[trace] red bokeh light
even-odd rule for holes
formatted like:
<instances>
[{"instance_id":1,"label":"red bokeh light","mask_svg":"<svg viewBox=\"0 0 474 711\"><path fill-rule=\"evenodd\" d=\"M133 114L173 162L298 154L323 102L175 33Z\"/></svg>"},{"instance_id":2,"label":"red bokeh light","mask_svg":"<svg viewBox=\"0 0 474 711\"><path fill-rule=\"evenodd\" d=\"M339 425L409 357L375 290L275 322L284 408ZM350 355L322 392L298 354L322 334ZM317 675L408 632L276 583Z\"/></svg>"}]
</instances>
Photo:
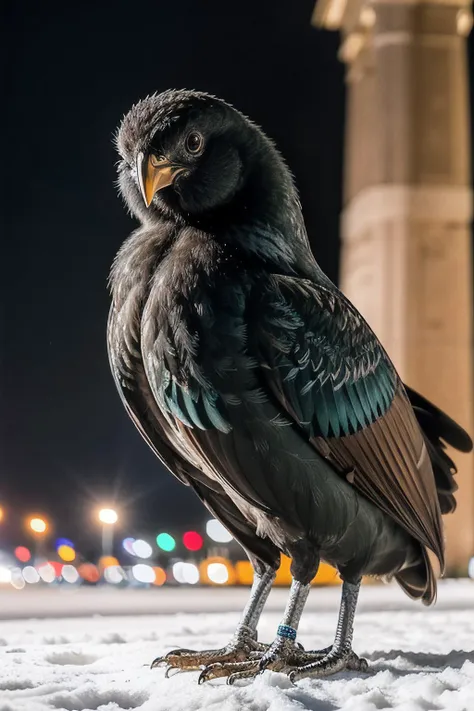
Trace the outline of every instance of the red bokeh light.
<instances>
[{"instance_id":1,"label":"red bokeh light","mask_svg":"<svg viewBox=\"0 0 474 711\"><path fill-rule=\"evenodd\" d=\"M62 572L63 564L58 561L48 561L48 564L51 565L54 570L56 577L60 576Z\"/></svg>"},{"instance_id":2,"label":"red bokeh light","mask_svg":"<svg viewBox=\"0 0 474 711\"><path fill-rule=\"evenodd\" d=\"M28 548L27 548L23 546L17 546L19 547L15 548L14 554L18 560L25 563L29 561L31 557L31 553Z\"/></svg>"},{"instance_id":3,"label":"red bokeh light","mask_svg":"<svg viewBox=\"0 0 474 711\"><path fill-rule=\"evenodd\" d=\"M203 540L202 536L198 533L194 531L187 531L183 536L183 543L186 549L190 551L196 551L200 550L203 546Z\"/></svg>"}]
</instances>

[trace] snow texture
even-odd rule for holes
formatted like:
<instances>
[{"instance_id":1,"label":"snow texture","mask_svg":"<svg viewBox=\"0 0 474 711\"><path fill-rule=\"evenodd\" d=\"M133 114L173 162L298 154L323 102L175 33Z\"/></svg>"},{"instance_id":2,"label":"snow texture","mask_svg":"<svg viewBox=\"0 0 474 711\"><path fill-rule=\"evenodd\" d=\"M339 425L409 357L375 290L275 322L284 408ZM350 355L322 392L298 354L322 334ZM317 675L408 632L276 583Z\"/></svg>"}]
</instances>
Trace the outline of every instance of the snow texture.
<instances>
[{"instance_id":1,"label":"snow texture","mask_svg":"<svg viewBox=\"0 0 474 711\"><path fill-rule=\"evenodd\" d=\"M440 586L439 606L427 609L404 599L393 587L368 587L362 590L360 610L356 618L354 649L370 661L370 674L345 673L325 680L306 679L293 686L284 675L267 672L252 682L241 682L239 686L229 687L220 680L197 686L197 672L176 675L166 681L163 669L149 670L149 664L155 656L175 647L205 648L223 646L231 636L239 617L238 607L245 598L246 591L202 590L180 590L176 600L183 596L212 599L214 611L222 607L219 601L229 592L225 608L234 600L235 611L215 612L169 612L174 590L143 591L156 600L167 599L167 614L117 615L117 604L112 605L115 615L34 619L7 619L0 623L0 711L121 711L132 709L143 711L329 711L377 711L387 709L402 711L474 711L474 582L445 582ZM301 621L299 639L307 649L327 646L334 634L339 592L337 588L311 591L310 604ZM287 591L276 590L269 612L263 614L259 630L261 640L272 640L280 615L274 608L283 605ZM17 594L23 618L26 606L34 602L36 593ZM117 602L121 592L101 593ZM60 591L50 591L49 600L60 595ZM0 593L0 615L4 593ZM318 595L323 601L318 610Z\"/></svg>"}]
</instances>

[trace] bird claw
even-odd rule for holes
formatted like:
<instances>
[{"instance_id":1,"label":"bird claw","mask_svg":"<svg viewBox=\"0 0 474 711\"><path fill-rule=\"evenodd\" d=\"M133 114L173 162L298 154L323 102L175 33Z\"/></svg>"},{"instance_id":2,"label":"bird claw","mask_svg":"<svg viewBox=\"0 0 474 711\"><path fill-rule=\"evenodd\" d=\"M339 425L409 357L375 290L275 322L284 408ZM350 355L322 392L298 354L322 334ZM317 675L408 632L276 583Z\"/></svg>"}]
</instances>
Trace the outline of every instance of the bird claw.
<instances>
[{"instance_id":1,"label":"bird claw","mask_svg":"<svg viewBox=\"0 0 474 711\"><path fill-rule=\"evenodd\" d=\"M220 649L198 651L186 649L179 649L173 650L162 656L156 658L151 665L152 670L162 665L168 665L164 677L169 678L170 672L175 669L182 671L197 671L210 668L226 667L259 659L268 646L260 643L253 639L245 637L240 639L234 640L225 647ZM201 673L198 683L202 683L207 680L205 674ZM217 676L227 676L230 672L219 674Z\"/></svg>"},{"instance_id":2,"label":"bird claw","mask_svg":"<svg viewBox=\"0 0 474 711\"><path fill-rule=\"evenodd\" d=\"M305 655L314 655L314 661L297 666L289 671L288 676L291 682L294 683L300 679L308 677L324 677L332 675L342 671L355 671L365 673L368 669L368 664L367 660L355 654L351 649L342 651L331 648L328 652L322 655L318 652L313 653L309 652Z\"/></svg>"},{"instance_id":3,"label":"bird claw","mask_svg":"<svg viewBox=\"0 0 474 711\"><path fill-rule=\"evenodd\" d=\"M227 684L232 685L238 679L243 678L247 678L256 674L258 670L258 660L248 660L240 662L218 663L211 664L204 668L199 676L198 683L201 684L207 681L218 678L227 677Z\"/></svg>"},{"instance_id":4,"label":"bird claw","mask_svg":"<svg viewBox=\"0 0 474 711\"><path fill-rule=\"evenodd\" d=\"M167 673L165 674L166 678L170 669L176 668L181 669L187 666L184 662L186 660L190 661L195 656L201 653L188 649L180 648L171 651L164 655L154 659L150 666L151 669L157 668L162 665L168 665ZM200 669L199 665L195 668Z\"/></svg>"}]
</instances>

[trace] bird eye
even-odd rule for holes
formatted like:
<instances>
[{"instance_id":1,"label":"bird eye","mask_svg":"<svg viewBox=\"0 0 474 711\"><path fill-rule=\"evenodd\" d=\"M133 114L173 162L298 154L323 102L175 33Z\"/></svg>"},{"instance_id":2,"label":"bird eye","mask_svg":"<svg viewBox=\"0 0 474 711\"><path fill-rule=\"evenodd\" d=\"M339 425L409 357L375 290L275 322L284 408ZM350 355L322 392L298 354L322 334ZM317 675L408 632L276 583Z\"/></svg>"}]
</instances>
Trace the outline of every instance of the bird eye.
<instances>
[{"instance_id":1,"label":"bird eye","mask_svg":"<svg viewBox=\"0 0 474 711\"><path fill-rule=\"evenodd\" d=\"M191 131L188 135L186 139L186 148L189 153L194 154L198 154L202 150L204 142L203 136L199 133L195 131Z\"/></svg>"}]
</instances>

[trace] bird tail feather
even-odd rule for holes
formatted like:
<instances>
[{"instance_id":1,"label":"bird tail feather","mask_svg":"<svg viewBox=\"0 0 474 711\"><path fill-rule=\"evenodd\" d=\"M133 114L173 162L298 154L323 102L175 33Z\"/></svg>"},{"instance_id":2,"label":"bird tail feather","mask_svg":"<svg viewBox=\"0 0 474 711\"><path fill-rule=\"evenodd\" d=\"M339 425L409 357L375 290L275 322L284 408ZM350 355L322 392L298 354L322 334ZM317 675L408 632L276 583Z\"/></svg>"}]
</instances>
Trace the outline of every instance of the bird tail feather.
<instances>
[{"instance_id":1,"label":"bird tail feather","mask_svg":"<svg viewBox=\"0 0 474 711\"><path fill-rule=\"evenodd\" d=\"M398 583L407 595L414 599L421 599L424 605L430 605L436 600L437 592L437 584L436 577L427 549L422 546L422 558L415 563L397 573L395 577Z\"/></svg>"}]
</instances>

